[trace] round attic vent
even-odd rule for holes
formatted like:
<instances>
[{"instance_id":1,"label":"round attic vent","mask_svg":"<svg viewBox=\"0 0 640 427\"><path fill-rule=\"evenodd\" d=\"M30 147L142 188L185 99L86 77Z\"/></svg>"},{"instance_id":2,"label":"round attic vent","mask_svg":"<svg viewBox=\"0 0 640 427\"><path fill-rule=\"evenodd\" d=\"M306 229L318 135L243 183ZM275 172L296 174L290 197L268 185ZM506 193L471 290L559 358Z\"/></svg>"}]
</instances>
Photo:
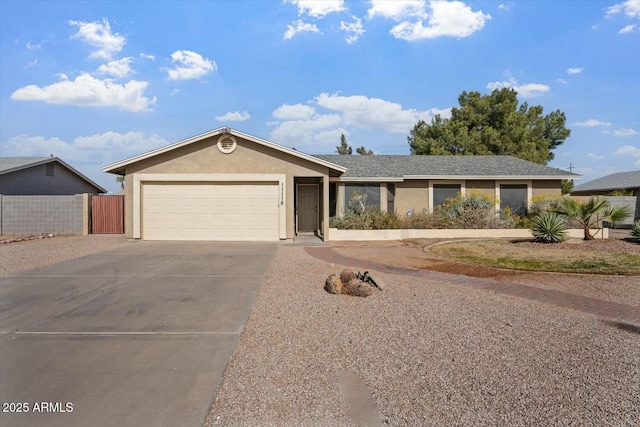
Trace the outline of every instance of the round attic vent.
<instances>
[{"instance_id":1,"label":"round attic vent","mask_svg":"<svg viewBox=\"0 0 640 427\"><path fill-rule=\"evenodd\" d=\"M221 136L218 140L217 145L220 151L225 154L229 154L233 152L237 147L237 143L234 137L230 135L226 134Z\"/></svg>"}]
</instances>

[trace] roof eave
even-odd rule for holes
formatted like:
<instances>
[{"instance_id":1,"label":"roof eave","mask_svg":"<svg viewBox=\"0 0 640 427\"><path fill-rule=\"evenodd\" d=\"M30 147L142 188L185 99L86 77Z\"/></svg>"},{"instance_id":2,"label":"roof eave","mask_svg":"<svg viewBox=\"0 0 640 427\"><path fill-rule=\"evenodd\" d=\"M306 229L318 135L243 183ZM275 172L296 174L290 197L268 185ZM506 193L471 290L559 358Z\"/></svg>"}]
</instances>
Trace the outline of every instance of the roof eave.
<instances>
[{"instance_id":1,"label":"roof eave","mask_svg":"<svg viewBox=\"0 0 640 427\"><path fill-rule=\"evenodd\" d=\"M580 179L581 175L572 174L570 175L404 175L403 178L407 180L422 180L429 179L452 180L459 180L463 179L472 180L535 180Z\"/></svg>"},{"instance_id":2,"label":"roof eave","mask_svg":"<svg viewBox=\"0 0 640 427\"><path fill-rule=\"evenodd\" d=\"M107 173L112 173L119 174L124 171L124 168L129 165L146 159L211 137L227 133L291 155L329 168L337 171L343 173L348 170L341 166L289 148L227 127L222 127L211 131L185 139L169 145L135 156L105 166L101 169Z\"/></svg>"},{"instance_id":3,"label":"roof eave","mask_svg":"<svg viewBox=\"0 0 640 427\"><path fill-rule=\"evenodd\" d=\"M96 183L74 168L59 158L57 157L52 157L17 167L0 172L0 175L14 172L49 163L54 162L58 162L78 176L82 179L89 184L93 186L97 189L102 193L107 193L108 191Z\"/></svg>"}]
</instances>

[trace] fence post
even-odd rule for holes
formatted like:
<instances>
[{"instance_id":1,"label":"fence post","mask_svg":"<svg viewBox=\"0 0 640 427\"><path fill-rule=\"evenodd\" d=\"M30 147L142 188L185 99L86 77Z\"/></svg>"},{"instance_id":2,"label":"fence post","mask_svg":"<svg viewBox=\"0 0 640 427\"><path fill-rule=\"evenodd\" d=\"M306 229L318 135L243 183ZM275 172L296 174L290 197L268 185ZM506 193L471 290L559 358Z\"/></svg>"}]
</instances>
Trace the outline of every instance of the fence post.
<instances>
[{"instance_id":1,"label":"fence post","mask_svg":"<svg viewBox=\"0 0 640 427\"><path fill-rule=\"evenodd\" d=\"M83 221L83 235L88 235L90 232L90 222L91 218L90 217L91 213L90 206L90 199L91 195L88 193L82 193L83 205L83 209L82 213Z\"/></svg>"}]
</instances>

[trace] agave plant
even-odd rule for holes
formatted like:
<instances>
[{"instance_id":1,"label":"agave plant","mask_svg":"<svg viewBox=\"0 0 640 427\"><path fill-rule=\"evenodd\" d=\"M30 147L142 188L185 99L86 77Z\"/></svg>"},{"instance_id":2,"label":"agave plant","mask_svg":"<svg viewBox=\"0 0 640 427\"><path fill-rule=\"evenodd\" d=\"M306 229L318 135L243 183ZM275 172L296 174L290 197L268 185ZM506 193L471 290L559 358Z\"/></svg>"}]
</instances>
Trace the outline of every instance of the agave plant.
<instances>
[{"instance_id":1,"label":"agave plant","mask_svg":"<svg viewBox=\"0 0 640 427\"><path fill-rule=\"evenodd\" d=\"M636 220L638 221L635 221L633 225L632 224L631 235L632 237L637 240L640 239L640 220Z\"/></svg>"},{"instance_id":2,"label":"agave plant","mask_svg":"<svg viewBox=\"0 0 640 427\"><path fill-rule=\"evenodd\" d=\"M582 227L584 232L584 240L591 240L594 238L589 229L597 224L598 219L603 219L609 221L614 227L624 220L625 217L629 215L629 207L625 206L611 207L606 199L601 200L591 197L587 202L583 202L569 198L564 198L556 212L565 215L570 219L578 221ZM598 218L599 214L602 217Z\"/></svg>"},{"instance_id":3,"label":"agave plant","mask_svg":"<svg viewBox=\"0 0 640 427\"><path fill-rule=\"evenodd\" d=\"M558 243L566 239L567 233L567 223L565 217L555 212L545 212L540 214L534 218L531 230L536 241L547 243Z\"/></svg>"}]
</instances>

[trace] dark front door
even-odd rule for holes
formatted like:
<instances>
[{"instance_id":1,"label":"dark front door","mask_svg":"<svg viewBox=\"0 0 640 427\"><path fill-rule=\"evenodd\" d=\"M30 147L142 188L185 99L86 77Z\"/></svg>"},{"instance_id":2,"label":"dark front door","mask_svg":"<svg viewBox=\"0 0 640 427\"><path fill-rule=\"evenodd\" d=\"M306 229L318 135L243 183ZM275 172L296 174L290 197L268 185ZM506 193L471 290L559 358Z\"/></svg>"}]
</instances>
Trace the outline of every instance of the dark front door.
<instances>
[{"instance_id":1,"label":"dark front door","mask_svg":"<svg viewBox=\"0 0 640 427\"><path fill-rule=\"evenodd\" d=\"M318 203L318 184L299 184L298 187L297 201L298 223L298 232L315 232L317 229Z\"/></svg>"}]
</instances>

